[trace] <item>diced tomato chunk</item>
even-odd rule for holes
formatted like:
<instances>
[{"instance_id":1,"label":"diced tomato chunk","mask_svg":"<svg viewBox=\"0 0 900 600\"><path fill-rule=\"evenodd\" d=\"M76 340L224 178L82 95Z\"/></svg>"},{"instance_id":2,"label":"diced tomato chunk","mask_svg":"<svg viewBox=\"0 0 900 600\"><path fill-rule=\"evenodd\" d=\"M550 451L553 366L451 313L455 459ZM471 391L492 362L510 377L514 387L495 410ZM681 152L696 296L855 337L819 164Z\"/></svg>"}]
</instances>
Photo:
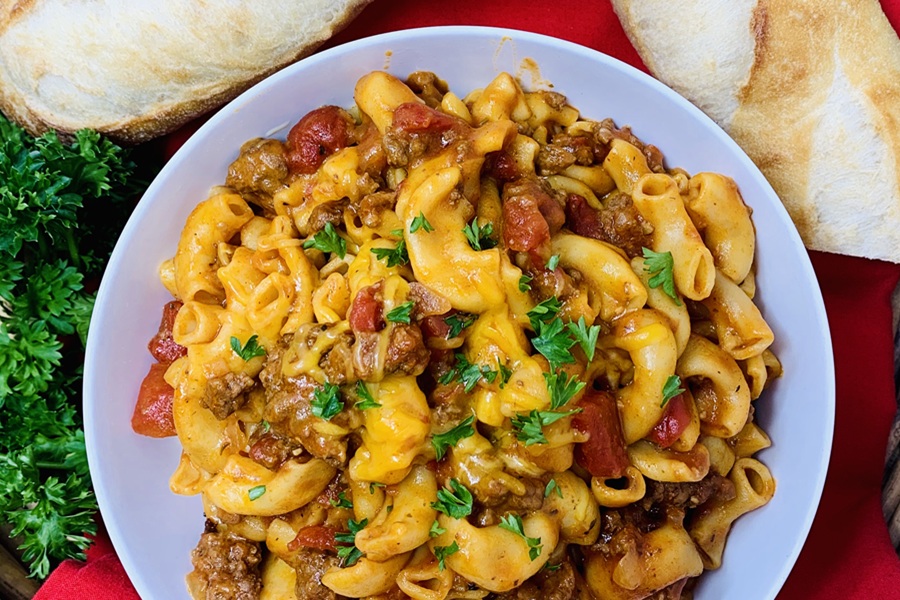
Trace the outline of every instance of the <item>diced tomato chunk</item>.
<instances>
[{"instance_id":1,"label":"diced tomato chunk","mask_svg":"<svg viewBox=\"0 0 900 600\"><path fill-rule=\"evenodd\" d=\"M392 128L411 133L441 133L453 129L461 128L463 122L449 115L417 102L410 102L399 105L394 111L392 123Z\"/></svg>"},{"instance_id":2,"label":"diced tomato chunk","mask_svg":"<svg viewBox=\"0 0 900 600\"><path fill-rule=\"evenodd\" d=\"M609 392L590 389L583 395L577 404L583 411L572 418L572 425L576 430L591 435L586 442L576 445L575 454L575 461L593 476L606 479L623 477L630 462L627 455L616 403L614 396Z\"/></svg>"},{"instance_id":3,"label":"diced tomato chunk","mask_svg":"<svg viewBox=\"0 0 900 600\"><path fill-rule=\"evenodd\" d=\"M182 305L181 301L172 301L164 305L161 320L157 334L152 338L148 344L148 349L152 355L158 362L165 363L170 363L187 354L187 348L176 343L173 338L173 330L174 322L178 312Z\"/></svg>"},{"instance_id":4,"label":"diced tomato chunk","mask_svg":"<svg viewBox=\"0 0 900 600\"><path fill-rule=\"evenodd\" d=\"M336 551L336 541L335 539L336 529L322 525L314 525L301 528L294 539L288 543L288 550L293 551L303 548L309 548L324 551Z\"/></svg>"},{"instance_id":5,"label":"diced tomato chunk","mask_svg":"<svg viewBox=\"0 0 900 600\"><path fill-rule=\"evenodd\" d=\"M310 174L315 172L329 156L349 145L351 140L352 117L343 108L328 105L318 108L308 113L293 126L287 137L287 160L289 171L293 173Z\"/></svg>"},{"instance_id":6,"label":"diced tomato chunk","mask_svg":"<svg viewBox=\"0 0 900 600\"><path fill-rule=\"evenodd\" d=\"M138 434L157 438L168 437L176 435L173 414L174 389L165 381L164 376L169 365L162 363L154 363L150 368L141 385L132 419L132 429Z\"/></svg>"},{"instance_id":7,"label":"diced tomato chunk","mask_svg":"<svg viewBox=\"0 0 900 600\"><path fill-rule=\"evenodd\" d=\"M687 406L685 395L691 392L685 391L669 400L661 418L648 435L647 439L654 442L665 449L671 446L681 435L691 422L691 416Z\"/></svg>"},{"instance_id":8,"label":"diced tomato chunk","mask_svg":"<svg viewBox=\"0 0 900 600\"><path fill-rule=\"evenodd\" d=\"M382 283L380 282L360 289L352 301L348 318L350 326L354 333L369 332L377 332L384 328L383 311L383 302L381 296Z\"/></svg>"}]
</instances>

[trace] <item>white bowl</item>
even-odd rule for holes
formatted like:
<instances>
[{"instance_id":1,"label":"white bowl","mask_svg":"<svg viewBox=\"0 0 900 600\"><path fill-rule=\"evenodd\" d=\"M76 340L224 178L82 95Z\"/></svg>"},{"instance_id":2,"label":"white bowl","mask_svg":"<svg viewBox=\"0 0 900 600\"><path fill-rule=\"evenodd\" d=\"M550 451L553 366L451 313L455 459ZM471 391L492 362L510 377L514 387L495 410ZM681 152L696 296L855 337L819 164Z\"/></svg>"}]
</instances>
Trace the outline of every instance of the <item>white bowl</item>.
<instances>
[{"instance_id":1,"label":"white bowl","mask_svg":"<svg viewBox=\"0 0 900 600\"><path fill-rule=\"evenodd\" d=\"M752 211L758 234L758 303L776 335L775 350L786 372L757 403L757 416L775 444L760 455L777 479L777 493L770 504L738 520L728 541L721 570L704 574L695 598L774 598L794 564L808 532L823 488L832 439L834 411L834 373L829 332L820 291L805 249L784 208L763 176L734 142L702 112L659 82L623 63L585 47L532 33L489 28L446 27L402 31L360 40L311 56L258 84L218 112L176 153L147 191L122 233L100 287L87 347L84 383L86 441L93 482L105 523L123 565L142 598L168 600L187 597L183 576L191 570L189 555L204 527L200 499L175 496L167 486L181 451L178 439L155 440L132 433L130 419L139 386L152 360L145 346L156 330L162 305L170 299L157 277L160 263L173 255L186 216L213 186L224 182L227 169L244 140L281 131L311 109L324 104L351 105L354 82L367 71L385 69L403 78L414 70L434 70L460 96L487 83L501 70L520 76L526 84L546 79L589 119L613 118L618 125L631 125L636 136L661 148L669 166L680 166L692 173L704 170L724 173L735 179ZM539 70L523 65L525 58L533 58Z\"/></svg>"}]
</instances>

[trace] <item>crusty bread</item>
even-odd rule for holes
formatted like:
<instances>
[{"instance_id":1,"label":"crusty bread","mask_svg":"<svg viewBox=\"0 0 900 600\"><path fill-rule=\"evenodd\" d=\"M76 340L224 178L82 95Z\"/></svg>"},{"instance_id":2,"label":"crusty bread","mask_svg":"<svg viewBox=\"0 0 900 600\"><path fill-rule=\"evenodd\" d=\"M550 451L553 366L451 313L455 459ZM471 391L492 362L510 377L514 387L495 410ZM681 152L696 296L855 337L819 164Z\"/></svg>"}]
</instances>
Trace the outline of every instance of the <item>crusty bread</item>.
<instances>
[{"instance_id":1,"label":"crusty bread","mask_svg":"<svg viewBox=\"0 0 900 600\"><path fill-rule=\"evenodd\" d=\"M89 126L121 142L136 143L169 132L198 115L224 103L267 75L309 54L359 13L369 0L0 0L0 111L24 125L34 135L52 128L65 133Z\"/></svg>"},{"instance_id":2,"label":"crusty bread","mask_svg":"<svg viewBox=\"0 0 900 600\"><path fill-rule=\"evenodd\" d=\"M900 41L876 0L819 1L815 0L611 0L627 34L651 72L710 115L737 141L764 173L785 204L808 248L900 262Z\"/></svg>"}]
</instances>

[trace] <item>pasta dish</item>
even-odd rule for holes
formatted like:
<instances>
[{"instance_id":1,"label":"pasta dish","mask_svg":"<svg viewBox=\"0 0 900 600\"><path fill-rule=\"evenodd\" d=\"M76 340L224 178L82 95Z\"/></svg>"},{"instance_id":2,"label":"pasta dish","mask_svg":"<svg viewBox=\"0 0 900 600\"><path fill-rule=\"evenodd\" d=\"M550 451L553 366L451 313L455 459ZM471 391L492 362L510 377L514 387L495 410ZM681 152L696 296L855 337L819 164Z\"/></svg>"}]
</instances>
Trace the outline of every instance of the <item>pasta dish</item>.
<instances>
[{"instance_id":1,"label":"pasta dish","mask_svg":"<svg viewBox=\"0 0 900 600\"><path fill-rule=\"evenodd\" d=\"M322 106L301 117L284 140L258 137L243 144L224 181L188 216L173 258L161 265L161 282L173 295L149 348L156 360L141 387L132 423L136 432L157 437L177 435L184 452L169 484L175 493L202 496L206 520L186 583L195 600L382 599L689 599L702 571L719 567L733 520L771 500L776 482L755 455L771 443L754 418L754 402L782 369L770 347L775 337L754 302L755 226L735 183L725 175L667 167L661 151L610 120L587 120L556 91L527 91L505 72L481 89L459 97L431 72L413 72L405 82L382 71L358 79L352 107Z\"/></svg>"}]
</instances>

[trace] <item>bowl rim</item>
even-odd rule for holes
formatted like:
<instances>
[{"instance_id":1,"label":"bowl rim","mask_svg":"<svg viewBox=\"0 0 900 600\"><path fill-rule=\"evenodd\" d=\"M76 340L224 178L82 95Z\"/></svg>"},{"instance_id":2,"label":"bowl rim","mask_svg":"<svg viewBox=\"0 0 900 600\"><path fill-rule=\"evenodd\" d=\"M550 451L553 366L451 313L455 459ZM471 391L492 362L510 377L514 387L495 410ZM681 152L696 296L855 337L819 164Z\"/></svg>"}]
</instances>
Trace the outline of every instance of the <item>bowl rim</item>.
<instances>
[{"instance_id":1,"label":"bowl rim","mask_svg":"<svg viewBox=\"0 0 900 600\"><path fill-rule=\"evenodd\" d=\"M638 79L701 120L707 121L718 140L746 159L752 178L777 201L772 208L789 224L793 243L801 248L802 264L798 265L813 284L810 310L814 312L822 342L828 342L822 353L826 397L822 399L826 409L822 454L817 465L812 492L801 521L801 535L797 536L773 582L771 599L780 591L794 566L807 539L822 497L833 445L836 402L836 386L833 348L825 305L814 269L800 237L782 202L768 181L740 146L716 123L696 106L656 78L619 59L584 45L557 37L515 28L486 26L444 25L401 29L355 39L320 51L289 65L261 80L215 111L172 155L145 191L125 225L110 257L106 272L112 271L123 259L123 245L118 241L131 237L148 208L150 201L180 163L233 113L242 109L255 98L299 70L303 70L364 47L437 35L450 36L483 36L503 40L525 40L542 45L553 46L592 61L598 61ZM86 451L100 513L111 541L127 574L140 594L149 589L139 563L130 552L118 520L105 517L117 511L106 495L106 475L99 467L102 461L96 442L99 404L95 383L101 370L94 360L100 341L98 336L89 333L86 344L83 382L82 386ZM91 321L104 313L110 294L110 279L104 276L100 282Z\"/></svg>"}]
</instances>

